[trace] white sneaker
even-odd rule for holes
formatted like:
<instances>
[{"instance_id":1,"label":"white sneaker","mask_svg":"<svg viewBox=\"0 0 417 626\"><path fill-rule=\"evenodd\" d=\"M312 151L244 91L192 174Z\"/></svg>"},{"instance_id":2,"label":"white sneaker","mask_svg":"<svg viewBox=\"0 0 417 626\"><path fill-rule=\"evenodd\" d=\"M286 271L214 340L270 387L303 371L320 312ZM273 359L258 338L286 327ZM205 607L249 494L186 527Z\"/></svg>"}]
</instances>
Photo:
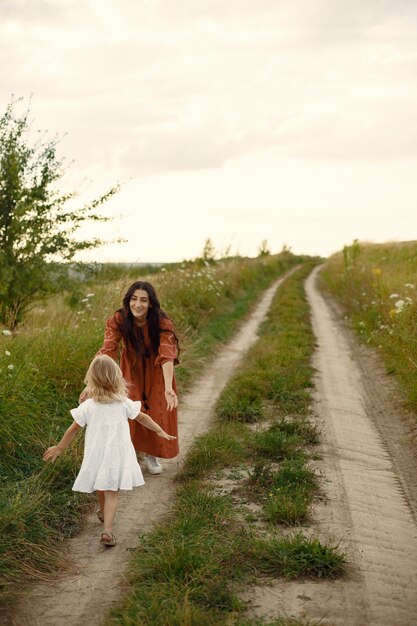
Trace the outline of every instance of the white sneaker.
<instances>
[{"instance_id":1,"label":"white sneaker","mask_svg":"<svg viewBox=\"0 0 417 626\"><path fill-rule=\"evenodd\" d=\"M150 474L154 474L154 475L162 473L163 469L162 467L155 456L150 455L146 455L144 459L145 464L147 469Z\"/></svg>"}]
</instances>

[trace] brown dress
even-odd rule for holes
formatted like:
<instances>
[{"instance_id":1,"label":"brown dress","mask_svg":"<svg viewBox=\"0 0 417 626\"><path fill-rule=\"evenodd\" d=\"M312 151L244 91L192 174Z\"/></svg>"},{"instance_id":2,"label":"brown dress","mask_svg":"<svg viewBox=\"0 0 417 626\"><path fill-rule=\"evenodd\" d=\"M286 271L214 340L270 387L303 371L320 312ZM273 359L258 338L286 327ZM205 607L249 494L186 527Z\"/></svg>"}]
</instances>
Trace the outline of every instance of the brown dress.
<instances>
[{"instance_id":1,"label":"brown dress","mask_svg":"<svg viewBox=\"0 0 417 626\"><path fill-rule=\"evenodd\" d=\"M140 400L142 404L141 410L147 414L169 434L177 437L175 440L165 440L149 429L143 426L134 420L129 420L132 441L136 450L161 458L174 458L179 452L178 444L177 408L168 412L165 396L165 387L162 366L166 361L174 361L178 354L173 328L172 320L160 318L160 328L167 332L161 332L159 349L156 357L152 354L148 327L147 323L137 330L141 344L151 356L137 356L131 348L126 348L117 322L121 320L121 314L117 312L107 320L103 345L97 354L106 354L115 360L119 359L120 367L125 379L129 384L129 397L133 400ZM174 375L172 386L175 392L177 391Z\"/></svg>"}]
</instances>

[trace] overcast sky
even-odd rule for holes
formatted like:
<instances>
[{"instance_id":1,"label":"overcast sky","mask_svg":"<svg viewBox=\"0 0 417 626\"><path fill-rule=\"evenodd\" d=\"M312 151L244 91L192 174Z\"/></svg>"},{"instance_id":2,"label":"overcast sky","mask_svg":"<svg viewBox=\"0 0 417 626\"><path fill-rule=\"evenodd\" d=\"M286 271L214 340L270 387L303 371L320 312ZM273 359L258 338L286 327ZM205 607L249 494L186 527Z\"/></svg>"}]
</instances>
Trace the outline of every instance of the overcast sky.
<instances>
[{"instance_id":1,"label":"overcast sky","mask_svg":"<svg viewBox=\"0 0 417 626\"><path fill-rule=\"evenodd\" d=\"M178 261L199 256L208 237L218 251L255 256L265 239L272 253L287 245L295 252L328 256L356 238L376 242L417 239L417 0L131 0L0 0L0 103L2 115L13 94L30 101L34 127L62 137L57 153L68 161L66 184L80 192L80 200L92 198L120 181L122 191L102 208L104 214L118 216L109 224L83 230L82 236L125 237L127 243L108 245L82 257L102 261Z\"/></svg>"}]
</instances>

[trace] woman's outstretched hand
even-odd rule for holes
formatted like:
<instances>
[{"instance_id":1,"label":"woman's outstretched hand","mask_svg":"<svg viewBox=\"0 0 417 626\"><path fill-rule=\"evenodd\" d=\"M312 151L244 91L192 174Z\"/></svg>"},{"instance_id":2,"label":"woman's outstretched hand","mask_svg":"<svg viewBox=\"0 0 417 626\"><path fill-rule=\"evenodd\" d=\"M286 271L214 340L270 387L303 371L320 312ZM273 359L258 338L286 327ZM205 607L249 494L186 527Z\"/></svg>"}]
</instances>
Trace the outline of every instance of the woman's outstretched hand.
<instances>
[{"instance_id":1,"label":"woman's outstretched hand","mask_svg":"<svg viewBox=\"0 0 417 626\"><path fill-rule=\"evenodd\" d=\"M178 406L178 399L176 394L174 390L170 389L171 390L165 390L165 396L168 410L172 410Z\"/></svg>"}]
</instances>

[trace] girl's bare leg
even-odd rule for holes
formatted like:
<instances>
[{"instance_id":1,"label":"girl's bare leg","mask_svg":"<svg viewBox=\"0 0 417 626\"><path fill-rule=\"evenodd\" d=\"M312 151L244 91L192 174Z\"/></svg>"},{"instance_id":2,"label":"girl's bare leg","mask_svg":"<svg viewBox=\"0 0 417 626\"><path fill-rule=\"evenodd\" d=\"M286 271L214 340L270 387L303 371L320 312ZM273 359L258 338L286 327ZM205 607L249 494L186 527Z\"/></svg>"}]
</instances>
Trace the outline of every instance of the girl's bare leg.
<instances>
[{"instance_id":1,"label":"girl's bare leg","mask_svg":"<svg viewBox=\"0 0 417 626\"><path fill-rule=\"evenodd\" d=\"M104 518L104 503L105 499L104 492L102 491L97 491L97 495L98 499L99 507L102 517Z\"/></svg>"},{"instance_id":2,"label":"girl's bare leg","mask_svg":"<svg viewBox=\"0 0 417 626\"><path fill-rule=\"evenodd\" d=\"M113 531L113 524L116 513L118 502L118 491L104 491L104 528L103 532L104 532L110 536Z\"/></svg>"}]
</instances>

